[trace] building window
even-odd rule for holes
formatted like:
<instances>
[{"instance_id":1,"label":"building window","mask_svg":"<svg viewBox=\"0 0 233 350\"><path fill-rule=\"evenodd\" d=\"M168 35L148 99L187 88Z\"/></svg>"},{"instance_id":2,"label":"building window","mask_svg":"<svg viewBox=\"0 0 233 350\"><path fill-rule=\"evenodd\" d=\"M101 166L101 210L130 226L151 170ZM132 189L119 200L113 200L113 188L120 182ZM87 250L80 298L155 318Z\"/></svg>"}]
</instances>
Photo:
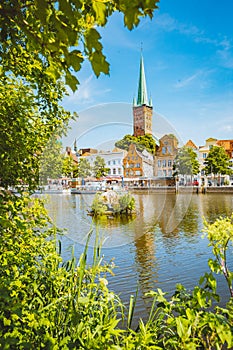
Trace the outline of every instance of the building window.
<instances>
[{"instance_id":1,"label":"building window","mask_svg":"<svg viewBox=\"0 0 233 350\"><path fill-rule=\"evenodd\" d=\"M207 153L203 153L203 159L206 159L207 157Z\"/></svg>"},{"instance_id":2,"label":"building window","mask_svg":"<svg viewBox=\"0 0 233 350\"><path fill-rule=\"evenodd\" d=\"M109 169L108 174L109 175L111 175L111 169Z\"/></svg>"},{"instance_id":3,"label":"building window","mask_svg":"<svg viewBox=\"0 0 233 350\"><path fill-rule=\"evenodd\" d=\"M167 151L170 155L172 153L172 149L171 146L169 146L167 147Z\"/></svg>"},{"instance_id":4,"label":"building window","mask_svg":"<svg viewBox=\"0 0 233 350\"><path fill-rule=\"evenodd\" d=\"M121 168L118 168L118 174L121 175L122 171L121 173Z\"/></svg>"},{"instance_id":5,"label":"building window","mask_svg":"<svg viewBox=\"0 0 233 350\"><path fill-rule=\"evenodd\" d=\"M171 177L172 175L172 170L170 170L172 169L168 170L168 176Z\"/></svg>"},{"instance_id":6,"label":"building window","mask_svg":"<svg viewBox=\"0 0 233 350\"><path fill-rule=\"evenodd\" d=\"M172 160L168 160L168 167L171 167L172 165Z\"/></svg>"},{"instance_id":7,"label":"building window","mask_svg":"<svg viewBox=\"0 0 233 350\"><path fill-rule=\"evenodd\" d=\"M111 165L111 161L108 161L108 165Z\"/></svg>"},{"instance_id":8,"label":"building window","mask_svg":"<svg viewBox=\"0 0 233 350\"><path fill-rule=\"evenodd\" d=\"M113 159L113 165L117 164L116 163L115 159L114 161Z\"/></svg>"},{"instance_id":9,"label":"building window","mask_svg":"<svg viewBox=\"0 0 233 350\"><path fill-rule=\"evenodd\" d=\"M163 176L166 177L167 175L167 174L166 170L163 170Z\"/></svg>"},{"instance_id":10,"label":"building window","mask_svg":"<svg viewBox=\"0 0 233 350\"><path fill-rule=\"evenodd\" d=\"M166 147L162 147L162 154L166 154Z\"/></svg>"},{"instance_id":11,"label":"building window","mask_svg":"<svg viewBox=\"0 0 233 350\"><path fill-rule=\"evenodd\" d=\"M117 174L116 173L116 169L114 167L113 169L113 175Z\"/></svg>"},{"instance_id":12,"label":"building window","mask_svg":"<svg viewBox=\"0 0 233 350\"><path fill-rule=\"evenodd\" d=\"M138 171L135 171L135 175L140 176L141 175L141 171L140 170L136 170Z\"/></svg>"},{"instance_id":13,"label":"building window","mask_svg":"<svg viewBox=\"0 0 233 350\"><path fill-rule=\"evenodd\" d=\"M161 160L158 160L157 165L158 163L158 167L161 167Z\"/></svg>"},{"instance_id":14,"label":"building window","mask_svg":"<svg viewBox=\"0 0 233 350\"><path fill-rule=\"evenodd\" d=\"M136 166L136 168L140 168L140 163L137 163Z\"/></svg>"},{"instance_id":15,"label":"building window","mask_svg":"<svg viewBox=\"0 0 233 350\"><path fill-rule=\"evenodd\" d=\"M166 160L163 160L162 163L162 167L166 167Z\"/></svg>"}]
</instances>

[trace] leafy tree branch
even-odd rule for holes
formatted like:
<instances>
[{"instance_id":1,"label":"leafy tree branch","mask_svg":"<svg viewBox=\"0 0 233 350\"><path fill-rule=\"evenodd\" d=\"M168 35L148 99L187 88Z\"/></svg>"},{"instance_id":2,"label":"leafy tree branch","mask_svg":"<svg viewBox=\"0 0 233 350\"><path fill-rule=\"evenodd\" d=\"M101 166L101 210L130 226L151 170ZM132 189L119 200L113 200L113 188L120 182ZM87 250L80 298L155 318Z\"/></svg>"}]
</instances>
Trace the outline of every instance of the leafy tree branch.
<instances>
[{"instance_id":1,"label":"leafy tree branch","mask_svg":"<svg viewBox=\"0 0 233 350\"><path fill-rule=\"evenodd\" d=\"M131 1L127 0L115 1L110 0L102 1L95 0L91 1L87 0L49 0L33 1L15 0L11 2L7 0L2 0L0 6L0 62L3 67L4 72L11 71L18 75L26 76L30 74L34 74L38 76L41 72L55 81L64 75L66 83L74 91L79 83L75 73L79 71L85 58L88 59L96 76L109 73L109 65L103 52L103 48L98 28L106 25L110 16L117 11L123 13L124 24L130 31L139 24L141 18L147 16L152 18L154 10L158 8L157 4L160 0L153 0L141 1L137 0ZM27 60L29 64L29 72L24 68ZM34 65L35 72L31 71Z\"/></svg>"}]
</instances>

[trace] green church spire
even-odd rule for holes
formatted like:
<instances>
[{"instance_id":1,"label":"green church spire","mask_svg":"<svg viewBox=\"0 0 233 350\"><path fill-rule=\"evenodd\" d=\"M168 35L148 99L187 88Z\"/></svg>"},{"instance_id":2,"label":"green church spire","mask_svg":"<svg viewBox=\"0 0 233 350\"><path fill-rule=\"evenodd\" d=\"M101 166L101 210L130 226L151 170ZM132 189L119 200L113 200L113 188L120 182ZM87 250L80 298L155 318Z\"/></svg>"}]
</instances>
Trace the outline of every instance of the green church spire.
<instances>
[{"instance_id":1,"label":"green church spire","mask_svg":"<svg viewBox=\"0 0 233 350\"><path fill-rule=\"evenodd\" d=\"M148 105L148 101L147 92L145 75L143 57L141 53L140 65L139 82L138 89L138 93L137 104L138 106L143 105Z\"/></svg>"}]
</instances>

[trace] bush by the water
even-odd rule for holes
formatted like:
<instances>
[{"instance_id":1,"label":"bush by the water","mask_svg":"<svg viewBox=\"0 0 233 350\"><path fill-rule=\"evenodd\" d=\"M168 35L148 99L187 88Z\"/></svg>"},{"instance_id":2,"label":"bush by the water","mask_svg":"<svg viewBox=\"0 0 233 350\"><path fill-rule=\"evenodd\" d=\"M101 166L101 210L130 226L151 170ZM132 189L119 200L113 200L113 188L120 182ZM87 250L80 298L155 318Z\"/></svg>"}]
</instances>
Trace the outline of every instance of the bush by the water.
<instances>
[{"instance_id":1,"label":"bush by the water","mask_svg":"<svg viewBox=\"0 0 233 350\"><path fill-rule=\"evenodd\" d=\"M59 246L56 242L56 230L51 224L43 205L39 200L28 197L16 197L3 191L0 195L0 348L13 350L24 349L104 349L108 350L131 349L233 349L233 327L232 274L227 265L227 250L233 239L233 217L218 220L213 224L205 223L205 229L215 257L209 261L210 271L200 278L200 283L191 291L187 291L182 285L178 285L172 297L168 299L162 290L152 291L148 294L152 299L150 314L147 321L139 321L138 327L132 328L133 313L136 301L131 297L128 310L123 304L120 299L108 286L108 274L113 272L111 264L102 264L101 248L97 242L93 250L93 262L91 266L87 266L88 242L77 263L74 258L66 262L62 262ZM223 307L218 306L220 298L216 291L217 285L215 273L222 273L226 280L229 291L229 302Z\"/></svg>"},{"instance_id":2,"label":"bush by the water","mask_svg":"<svg viewBox=\"0 0 233 350\"><path fill-rule=\"evenodd\" d=\"M135 211L135 198L129 193L125 192L121 193L117 193L116 191L112 190L107 190L106 192L102 193L96 193L91 206L91 210L93 215L100 215L109 214L109 213L114 215L121 214L127 214L131 213Z\"/></svg>"}]
</instances>

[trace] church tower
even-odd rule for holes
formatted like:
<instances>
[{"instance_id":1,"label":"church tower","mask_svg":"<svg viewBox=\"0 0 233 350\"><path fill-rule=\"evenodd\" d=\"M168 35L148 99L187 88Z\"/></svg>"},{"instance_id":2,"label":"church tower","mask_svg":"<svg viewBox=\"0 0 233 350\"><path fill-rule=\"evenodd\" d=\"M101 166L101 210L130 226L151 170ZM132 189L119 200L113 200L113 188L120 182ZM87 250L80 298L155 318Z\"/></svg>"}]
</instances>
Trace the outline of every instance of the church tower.
<instances>
[{"instance_id":1,"label":"church tower","mask_svg":"<svg viewBox=\"0 0 233 350\"><path fill-rule=\"evenodd\" d=\"M146 82L143 58L142 54L141 53L140 66L138 90L137 102L134 98L133 107L133 117L134 131L133 135L136 136L142 136L146 134L152 134L152 124L153 108L151 98L148 104L148 100Z\"/></svg>"}]
</instances>

